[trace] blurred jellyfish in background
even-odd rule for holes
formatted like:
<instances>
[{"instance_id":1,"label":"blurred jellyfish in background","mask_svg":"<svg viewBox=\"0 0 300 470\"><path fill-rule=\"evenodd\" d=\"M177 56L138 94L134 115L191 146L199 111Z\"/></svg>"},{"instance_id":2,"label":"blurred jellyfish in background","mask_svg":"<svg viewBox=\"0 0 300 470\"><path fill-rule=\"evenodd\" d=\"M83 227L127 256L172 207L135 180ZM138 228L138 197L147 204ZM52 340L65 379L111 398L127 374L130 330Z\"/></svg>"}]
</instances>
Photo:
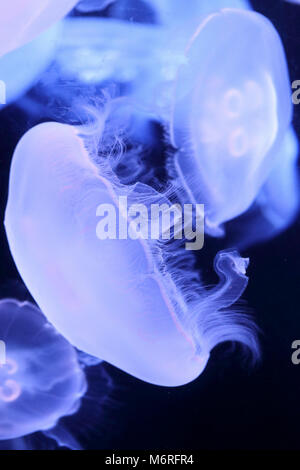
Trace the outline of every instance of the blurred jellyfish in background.
<instances>
[{"instance_id":1,"label":"blurred jellyfish in background","mask_svg":"<svg viewBox=\"0 0 300 470\"><path fill-rule=\"evenodd\" d=\"M256 199L248 211L230 223L226 225L226 240L225 245L238 247L243 250L254 244L265 241L277 235L288 227L294 221L299 209L299 187L298 164L298 152L299 148L298 139L291 125L283 140L280 150L281 157L272 170L266 182L260 190Z\"/></svg>"},{"instance_id":2,"label":"blurred jellyfish in background","mask_svg":"<svg viewBox=\"0 0 300 470\"><path fill-rule=\"evenodd\" d=\"M5 54L24 45L32 40L66 15L76 4L78 0L11 0L1 2L0 7L0 57Z\"/></svg>"},{"instance_id":3,"label":"blurred jellyfish in background","mask_svg":"<svg viewBox=\"0 0 300 470\"><path fill-rule=\"evenodd\" d=\"M122 93L132 96L136 105L145 110L148 114L167 119L171 100L172 87L179 66L185 59L184 51L188 41L201 21L209 14L223 7L230 7L249 8L248 2L241 0L191 1L187 10L184 0L153 2L130 0L119 0L112 3L109 12L110 18L76 17L67 18L64 24L64 32L57 58L57 77L65 77L66 81L71 77L75 78L83 84L102 84L111 81L119 83L122 87ZM82 4L88 9L94 2ZM81 10L79 2L77 9ZM168 20L164 21L160 17Z\"/></svg>"},{"instance_id":4,"label":"blurred jellyfish in background","mask_svg":"<svg viewBox=\"0 0 300 470\"><path fill-rule=\"evenodd\" d=\"M76 413L80 406L82 396L85 394L87 387L84 373L79 365L75 350L46 320L40 311L33 305L27 302L22 303L11 299L5 299L0 302L0 337L6 346L6 359L5 364L0 365L0 440L16 439L41 430L53 438L61 445L65 445L71 448L78 448L76 441L59 423L60 418Z\"/></svg>"},{"instance_id":5,"label":"blurred jellyfish in background","mask_svg":"<svg viewBox=\"0 0 300 470\"><path fill-rule=\"evenodd\" d=\"M270 22L263 16L255 12L229 9L210 16L200 26L191 41L186 53L187 61L179 70L174 98L170 134L173 146L178 149L171 166L178 177L178 185L186 188L183 198L194 203L201 201L206 205L206 232L214 236L224 235L223 223L245 212L259 195L258 204L273 226L275 232L291 221L298 208L298 185L296 181L295 162L299 148L291 127L292 109L290 84L284 52L279 36ZM285 192L279 196L275 189L278 185Z\"/></svg>"},{"instance_id":6,"label":"blurred jellyfish in background","mask_svg":"<svg viewBox=\"0 0 300 470\"><path fill-rule=\"evenodd\" d=\"M279 232L288 226L294 219L299 207L299 196L298 159L299 144L296 134L291 125L284 137L280 150L280 157L271 171L270 175L258 195L257 202L262 209L264 216L270 223L273 229L273 233Z\"/></svg>"},{"instance_id":7,"label":"blurred jellyfish in background","mask_svg":"<svg viewBox=\"0 0 300 470\"><path fill-rule=\"evenodd\" d=\"M185 62L184 52L188 42L201 22L209 15L223 8L234 8L247 9L252 8L247 0L189 0L188 9L185 0L157 0L141 2L134 0L118 0L111 9L111 16L129 20L132 31L131 38L135 35L131 19L136 17L141 4L146 5L153 10L154 16L153 25L148 24L148 33L152 29L152 40L150 40L151 47L149 51L137 51L135 57L141 60L136 63L139 72L142 76L135 81L130 89L133 98L138 105L145 108L161 119L168 120L170 103L172 98L173 84L177 74L178 67ZM140 38L141 30L136 30L138 44L149 44L149 42ZM147 58L146 64L143 72L142 66ZM143 31L146 35L146 27ZM128 69L130 71L130 61Z\"/></svg>"},{"instance_id":8,"label":"blurred jellyfish in background","mask_svg":"<svg viewBox=\"0 0 300 470\"><path fill-rule=\"evenodd\" d=\"M6 87L5 99L0 100L0 109L9 104L17 100L32 87L53 60L59 36L61 24L57 24L46 31L37 38L23 46L8 53L0 58L0 78ZM22 71L18 74L16 71Z\"/></svg>"},{"instance_id":9,"label":"blurred jellyfish in background","mask_svg":"<svg viewBox=\"0 0 300 470\"><path fill-rule=\"evenodd\" d=\"M255 326L240 308L230 308L241 296L247 284L246 269L248 262L235 251L221 252L216 257L215 268L221 281L215 288L205 289L194 270L192 254L161 236L153 238L141 230L141 219L148 220L144 211L154 204L170 209L170 200L150 187L141 183L131 186L123 186L115 176L103 155L105 149L104 130L107 116L99 113L98 124L86 128L54 123L44 123L30 130L20 141L14 154L10 176L9 195L5 219L5 225L11 251L22 278L48 319L71 343L84 352L104 360L143 380L160 385L177 386L195 379L205 368L211 349L222 341L239 341L249 348L255 359L258 355ZM111 217L116 216L116 227L107 225L106 210ZM140 213L130 213L131 204L138 204ZM123 206L124 197L130 212ZM105 235L98 235L102 226Z\"/></svg>"}]
</instances>

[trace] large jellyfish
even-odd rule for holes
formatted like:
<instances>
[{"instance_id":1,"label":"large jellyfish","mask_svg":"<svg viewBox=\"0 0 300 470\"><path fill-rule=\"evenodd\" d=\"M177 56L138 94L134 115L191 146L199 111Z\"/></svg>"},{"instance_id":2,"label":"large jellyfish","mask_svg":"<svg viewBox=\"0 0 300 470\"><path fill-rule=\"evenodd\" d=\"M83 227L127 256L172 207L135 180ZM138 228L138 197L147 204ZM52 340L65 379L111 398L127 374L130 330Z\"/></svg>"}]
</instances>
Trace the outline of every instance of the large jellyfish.
<instances>
[{"instance_id":1,"label":"large jellyfish","mask_svg":"<svg viewBox=\"0 0 300 470\"><path fill-rule=\"evenodd\" d=\"M53 24L65 16L76 4L78 0L11 0L0 2L0 57L5 54L31 41Z\"/></svg>"},{"instance_id":2,"label":"large jellyfish","mask_svg":"<svg viewBox=\"0 0 300 470\"><path fill-rule=\"evenodd\" d=\"M247 284L246 269L248 262L233 251L221 252L216 257L215 268L220 278L219 286L205 290L194 272L190 252L185 251L174 242L156 236L150 239L141 229L141 218L147 219L144 210L155 204L168 205L167 198L145 185L123 186L111 172L103 156L103 132L96 139L93 125L92 131L64 124L44 123L33 128L21 139L14 154L10 176L9 195L5 219L5 225L11 251L22 278L46 316L68 340L82 351L104 360L143 380L159 385L176 386L189 382L201 374L207 363L211 349L223 340L243 342L256 357L258 353L255 328L251 320L238 309L230 308L241 295ZM138 204L140 214L129 212L134 204ZM98 130L105 123L99 118ZM108 223L107 217L112 218L116 225Z\"/></svg>"},{"instance_id":3,"label":"large jellyfish","mask_svg":"<svg viewBox=\"0 0 300 470\"><path fill-rule=\"evenodd\" d=\"M279 182L281 188L285 190L295 169L294 154L290 160L286 154L285 138L289 141L292 106L289 77L284 53L280 38L269 20L256 12L227 9L205 18L192 38L186 52L186 64L182 65L178 73L170 129L172 143L178 150L171 165L179 177L179 185L184 187L187 200L206 204L206 231L217 236L223 234L223 223L245 212L253 203L264 184L271 178L263 195L270 200L264 202L266 208L271 205L271 210L280 205L273 188ZM295 184L283 198L286 204L288 199L295 200ZM275 170L281 166L284 170Z\"/></svg>"},{"instance_id":4,"label":"large jellyfish","mask_svg":"<svg viewBox=\"0 0 300 470\"><path fill-rule=\"evenodd\" d=\"M46 320L39 310L33 305L27 302L21 303L11 299L6 299L0 301L0 339L5 343L6 351L5 363L0 365L0 440L15 439L39 431L43 431L51 434L51 429L55 429L59 419L67 415L73 414L79 409L81 398L86 390L86 383L85 376L78 363L75 350ZM67 436L62 428L52 435L61 435L61 443ZM67 440L72 442L72 438L68 436Z\"/></svg>"}]
</instances>

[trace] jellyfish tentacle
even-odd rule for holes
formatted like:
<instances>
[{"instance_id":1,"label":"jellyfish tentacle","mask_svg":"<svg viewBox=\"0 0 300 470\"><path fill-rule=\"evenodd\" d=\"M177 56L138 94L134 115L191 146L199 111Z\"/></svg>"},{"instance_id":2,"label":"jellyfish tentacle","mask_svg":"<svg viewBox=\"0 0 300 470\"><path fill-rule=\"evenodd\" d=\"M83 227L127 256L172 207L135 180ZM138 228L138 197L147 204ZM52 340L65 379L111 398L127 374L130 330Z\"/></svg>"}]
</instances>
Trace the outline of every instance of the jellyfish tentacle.
<instances>
[{"instance_id":1,"label":"jellyfish tentacle","mask_svg":"<svg viewBox=\"0 0 300 470\"><path fill-rule=\"evenodd\" d=\"M210 291L209 296L213 296L214 300L221 306L218 308L224 308L229 307L235 303L240 298L247 286L248 282L248 278L245 274L249 263L249 258L241 258L237 251L233 250L225 250L218 253L215 259L215 269L220 278L220 281L216 288Z\"/></svg>"}]
</instances>

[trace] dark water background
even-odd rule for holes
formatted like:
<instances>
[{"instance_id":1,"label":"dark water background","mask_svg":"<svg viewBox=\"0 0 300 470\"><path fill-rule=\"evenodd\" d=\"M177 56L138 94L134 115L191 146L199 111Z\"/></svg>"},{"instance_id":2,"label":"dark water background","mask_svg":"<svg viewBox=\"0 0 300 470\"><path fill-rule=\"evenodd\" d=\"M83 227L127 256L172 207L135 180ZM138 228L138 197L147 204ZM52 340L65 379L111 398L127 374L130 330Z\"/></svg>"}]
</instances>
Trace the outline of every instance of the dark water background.
<instances>
[{"instance_id":1,"label":"dark water background","mask_svg":"<svg viewBox=\"0 0 300 470\"><path fill-rule=\"evenodd\" d=\"M173 389L149 385L133 378L109 365L104 365L113 385L112 398L103 404L97 399L98 373L95 367L90 374L91 389L74 424L74 432L84 435L85 446L90 448L183 449L300 449L300 367L291 363L291 343L300 336L300 219L283 234L271 241L248 250L243 254L250 257L249 284L244 297L252 309L261 331L262 362L253 370L242 363L240 353L228 354L228 345L220 346L214 350L207 369L195 382ZM300 79L300 6L277 1L252 0L253 7L268 17L279 32L284 44L288 59L291 81ZM10 161L17 142L22 134L37 121L15 105L0 112L0 216L2 221L6 203ZM0 297L15 296L21 299L31 299L22 283L9 252L4 230L1 224L0 231L1 254L0 263ZM207 239L203 252L211 264L212 256L219 247L215 242ZM294 125L300 139L300 105L294 107ZM203 267L210 276L209 267ZM72 421L68 419L69 427L73 426Z\"/></svg>"}]
</instances>

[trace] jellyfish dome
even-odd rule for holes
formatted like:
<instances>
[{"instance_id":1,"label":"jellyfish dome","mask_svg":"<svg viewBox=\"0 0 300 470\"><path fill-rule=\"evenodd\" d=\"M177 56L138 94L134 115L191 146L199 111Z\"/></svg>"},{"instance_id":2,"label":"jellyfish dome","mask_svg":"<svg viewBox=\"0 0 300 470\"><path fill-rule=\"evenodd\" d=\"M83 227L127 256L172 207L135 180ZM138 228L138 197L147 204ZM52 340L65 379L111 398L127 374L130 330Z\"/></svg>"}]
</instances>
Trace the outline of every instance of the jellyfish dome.
<instances>
[{"instance_id":1,"label":"jellyfish dome","mask_svg":"<svg viewBox=\"0 0 300 470\"><path fill-rule=\"evenodd\" d=\"M0 440L6 440L13 439L39 431L44 431L54 427L61 417L75 413L80 405L80 401L86 390L86 383L84 374L78 364L75 350L46 320L40 311L33 305L27 302L21 303L11 299L5 299L0 302L0 337L6 347L6 357L5 363L0 365Z\"/></svg>"},{"instance_id":2,"label":"jellyfish dome","mask_svg":"<svg viewBox=\"0 0 300 470\"><path fill-rule=\"evenodd\" d=\"M78 0L12 0L8 2L1 2L0 7L0 57L5 54L29 42L62 18L75 6Z\"/></svg>"},{"instance_id":3,"label":"jellyfish dome","mask_svg":"<svg viewBox=\"0 0 300 470\"><path fill-rule=\"evenodd\" d=\"M99 151L93 154L89 142L94 140L83 136L83 130L66 124L44 123L28 131L17 146L11 167L9 193L5 219L5 225L11 252L23 280L48 319L71 343L84 352L104 360L145 381L159 385L176 386L192 381L204 370L212 348L221 341L241 341L257 356L256 332L251 321L241 313L230 308L242 294L247 284L246 269L248 263L235 252L222 252L217 257L215 266L221 282L214 288L207 290L196 280L188 254L162 244L161 240L148 238L140 234L141 215L129 212L135 202L141 211L153 204L167 204L166 198L144 184L122 186L99 159ZM121 198L126 198L129 209L127 213ZM112 218L116 225L107 222ZM185 266L180 271L180 262Z\"/></svg>"},{"instance_id":4,"label":"jellyfish dome","mask_svg":"<svg viewBox=\"0 0 300 470\"><path fill-rule=\"evenodd\" d=\"M206 228L208 233L217 236L223 234L222 224L245 212L253 202L272 170L283 156L280 150L291 122L292 110L289 76L282 43L275 29L268 19L255 12L243 10L225 9L206 18L201 24L191 40L186 52L186 64L182 65L178 73L170 129L172 143L178 150L173 163L180 182L184 187L188 200L204 203L206 207Z\"/></svg>"}]
</instances>

